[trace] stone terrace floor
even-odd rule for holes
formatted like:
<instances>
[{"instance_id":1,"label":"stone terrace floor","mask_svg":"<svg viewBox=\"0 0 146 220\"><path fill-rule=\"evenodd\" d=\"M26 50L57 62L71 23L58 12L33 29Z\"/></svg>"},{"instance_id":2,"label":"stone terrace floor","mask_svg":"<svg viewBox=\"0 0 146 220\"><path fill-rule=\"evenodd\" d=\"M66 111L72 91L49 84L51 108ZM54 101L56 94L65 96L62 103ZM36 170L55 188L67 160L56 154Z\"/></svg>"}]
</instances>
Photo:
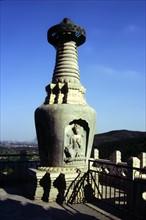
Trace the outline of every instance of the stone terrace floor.
<instances>
[{"instance_id":1,"label":"stone terrace floor","mask_svg":"<svg viewBox=\"0 0 146 220\"><path fill-rule=\"evenodd\" d=\"M0 220L113 220L128 219L132 219L124 213L112 207L102 203L96 204L96 206L89 203L68 205L66 204L60 205L55 202L51 203L47 203L40 201L35 201L28 199L24 196L24 190L23 190L18 187L11 187L7 188L0 188Z\"/></svg>"}]
</instances>

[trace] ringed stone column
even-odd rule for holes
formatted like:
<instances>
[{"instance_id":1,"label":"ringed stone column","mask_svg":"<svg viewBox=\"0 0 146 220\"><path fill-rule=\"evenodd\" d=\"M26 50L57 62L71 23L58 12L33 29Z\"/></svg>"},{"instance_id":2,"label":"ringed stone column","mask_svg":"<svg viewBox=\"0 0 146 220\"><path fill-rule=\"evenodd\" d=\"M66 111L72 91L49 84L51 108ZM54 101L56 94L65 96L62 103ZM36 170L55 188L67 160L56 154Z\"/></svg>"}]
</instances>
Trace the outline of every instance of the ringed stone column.
<instances>
[{"instance_id":1,"label":"ringed stone column","mask_svg":"<svg viewBox=\"0 0 146 220\"><path fill-rule=\"evenodd\" d=\"M90 157L93 141L95 131L96 115L95 110L88 105L84 97L85 89L81 84L78 63L78 58L77 47L83 44L86 40L85 31L83 28L75 24L69 19L65 18L61 23L52 27L48 31L48 42L54 46L56 50L56 61L53 74L52 81L46 88L47 95L44 102L35 112L35 121L41 165L43 166L56 167L76 167L85 166Z\"/></svg>"}]
</instances>

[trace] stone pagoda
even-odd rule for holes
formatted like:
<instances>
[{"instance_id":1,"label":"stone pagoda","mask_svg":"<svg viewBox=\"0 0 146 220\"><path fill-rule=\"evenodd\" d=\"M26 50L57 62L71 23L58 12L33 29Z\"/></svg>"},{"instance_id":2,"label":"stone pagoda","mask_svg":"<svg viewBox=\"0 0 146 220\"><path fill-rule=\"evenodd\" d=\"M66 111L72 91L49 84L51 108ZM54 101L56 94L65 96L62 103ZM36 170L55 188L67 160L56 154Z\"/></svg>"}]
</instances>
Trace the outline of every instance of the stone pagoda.
<instances>
[{"instance_id":1,"label":"stone pagoda","mask_svg":"<svg viewBox=\"0 0 146 220\"><path fill-rule=\"evenodd\" d=\"M56 61L52 79L52 81L46 88L47 96L44 103L36 110L35 115L36 129L41 162L43 166L61 167L64 166L77 166L85 164L90 157L93 140L95 129L96 113L87 103L84 96L85 88L81 85L79 72L78 61L77 47L81 45L85 42L86 38L84 29L74 23L66 17L61 23L52 27L48 31L48 42L54 46L56 50Z\"/></svg>"},{"instance_id":2,"label":"stone pagoda","mask_svg":"<svg viewBox=\"0 0 146 220\"><path fill-rule=\"evenodd\" d=\"M78 169L87 167L87 163L91 153L95 130L96 118L96 111L88 105L84 96L86 89L81 85L78 63L78 56L77 47L81 45L85 42L86 38L85 30L81 27L73 23L69 18L65 18L62 22L50 28L47 35L48 39L48 42L54 46L56 50L56 61L53 74L52 81L46 88L47 95L44 102L35 112L35 121L41 166L38 170L40 171L48 172L51 176L53 172L58 172L57 175L61 173L65 174L69 169L69 173L74 172ZM72 180L76 177L72 174ZM39 175L42 176L37 174L37 179Z\"/></svg>"}]
</instances>

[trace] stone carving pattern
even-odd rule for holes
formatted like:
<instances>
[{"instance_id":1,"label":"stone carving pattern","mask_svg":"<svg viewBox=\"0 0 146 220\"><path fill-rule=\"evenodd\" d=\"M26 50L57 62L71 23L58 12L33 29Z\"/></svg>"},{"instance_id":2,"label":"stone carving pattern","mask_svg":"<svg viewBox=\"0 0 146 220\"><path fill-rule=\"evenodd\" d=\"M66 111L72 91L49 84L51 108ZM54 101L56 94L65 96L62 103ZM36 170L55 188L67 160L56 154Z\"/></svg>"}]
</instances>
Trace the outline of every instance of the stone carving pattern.
<instances>
[{"instance_id":1,"label":"stone carving pattern","mask_svg":"<svg viewBox=\"0 0 146 220\"><path fill-rule=\"evenodd\" d=\"M76 86L75 84L67 83L66 84L62 83L55 84L51 83L46 87L47 97L45 101L45 104L64 104L62 103L71 104L78 104L78 103L82 104L86 104L86 101L84 97L85 89L84 87L80 86Z\"/></svg>"},{"instance_id":2,"label":"stone carving pattern","mask_svg":"<svg viewBox=\"0 0 146 220\"><path fill-rule=\"evenodd\" d=\"M77 124L71 124L73 125L68 125L65 130L65 138L64 155L64 161L67 162L68 162L80 159L85 159L85 155L86 141L86 132L83 127Z\"/></svg>"}]
</instances>

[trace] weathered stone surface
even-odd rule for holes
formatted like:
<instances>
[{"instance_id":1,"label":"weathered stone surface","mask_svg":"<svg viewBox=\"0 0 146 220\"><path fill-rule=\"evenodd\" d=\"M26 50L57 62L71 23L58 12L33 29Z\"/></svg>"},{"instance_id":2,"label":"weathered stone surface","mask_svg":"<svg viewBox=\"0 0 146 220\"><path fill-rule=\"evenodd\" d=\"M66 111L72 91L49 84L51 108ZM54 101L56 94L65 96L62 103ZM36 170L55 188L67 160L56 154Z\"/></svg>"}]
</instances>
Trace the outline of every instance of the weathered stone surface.
<instances>
[{"instance_id":1,"label":"weathered stone surface","mask_svg":"<svg viewBox=\"0 0 146 220\"><path fill-rule=\"evenodd\" d=\"M41 162L43 166L52 166L56 167L69 166L74 166L76 167L86 165L91 153L91 149L95 130L96 116L96 112L87 103L84 96L85 88L81 85L78 64L77 46L79 46L85 42L85 31L79 26L72 23L70 19L65 19L59 24L54 26L48 30L48 40L56 49L56 61L52 79L52 81L46 88L47 96L44 103L35 111L35 121L38 143Z\"/></svg>"},{"instance_id":2,"label":"weathered stone surface","mask_svg":"<svg viewBox=\"0 0 146 220\"><path fill-rule=\"evenodd\" d=\"M87 167L82 168L79 170L75 168L51 167L41 167L37 169L29 169L29 175L30 181L27 188L27 193L29 198L37 200L42 200L46 202L51 202L56 201L57 197L59 193L57 192L59 191L56 187L54 183L54 181L56 181L60 175L64 176L65 186L63 194L63 198L64 197L62 202L67 201L68 199L71 195L73 191L74 187L73 183L78 176L82 177L87 170ZM62 183L60 182L59 184L62 190Z\"/></svg>"},{"instance_id":3,"label":"weathered stone surface","mask_svg":"<svg viewBox=\"0 0 146 220\"><path fill-rule=\"evenodd\" d=\"M84 106L80 105L43 105L36 110L36 126L37 130L38 140L40 155L41 160L45 162L49 166L63 166L63 164L71 164L76 158L76 165L78 164L77 161L85 162L86 158L90 158L91 149L93 140L93 136L95 129L95 124L93 123L93 119L95 123L96 118L96 114L95 114L94 110L87 105ZM70 157L65 153L67 149L73 152ZM79 133L75 135L74 126L78 126ZM75 154L75 151L81 151L81 154ZM81 147L77 142L82 140Z\"/></svg>"}]
</instances>

